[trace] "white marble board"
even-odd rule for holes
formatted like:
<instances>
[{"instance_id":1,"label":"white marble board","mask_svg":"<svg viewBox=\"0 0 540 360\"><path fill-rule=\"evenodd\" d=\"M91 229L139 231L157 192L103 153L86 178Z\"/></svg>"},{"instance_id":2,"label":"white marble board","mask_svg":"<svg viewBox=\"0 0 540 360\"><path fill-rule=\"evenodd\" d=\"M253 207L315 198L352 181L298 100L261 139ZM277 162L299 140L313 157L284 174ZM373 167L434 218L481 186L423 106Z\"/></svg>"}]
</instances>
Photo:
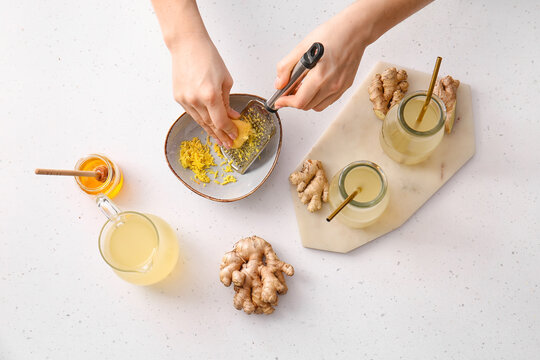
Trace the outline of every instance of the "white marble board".
<instances>
[{"instance_id":1,"label":"white marble board","mask_svg":"<svg viewBox=\"0 0 540 360\"><path fill-rule=\"evenodd\" d=\"M455 125L452 132L445 135L440 145L428 160L420 164L411 166L396 163L385 154L380 145L379 138L382 122L374 114L367 90L374 74L380 73L390 66L406 70L408 74L409 93L419 90L424 90L428 87L431 74L387 63L379 62L374 67L336 118L302 160L309 159L321 160L329 181L335 173L350 162L358 160L370 160L380 165L387 176L389 184L390 202L386 211L376 223L364 229L351 229L335 220L329 223L324 219L331 211L329 203L325 203L320 211L310 214L298 198L296 187L291 186L291 193L303 247L345 253L369 242L401 226L450 178L475 154L474 127L470 86L462 82L458 90ZM439 75L446 76L443 62ZM301 168L301 162L296 170Z\"/></svg>"}]
</instances>

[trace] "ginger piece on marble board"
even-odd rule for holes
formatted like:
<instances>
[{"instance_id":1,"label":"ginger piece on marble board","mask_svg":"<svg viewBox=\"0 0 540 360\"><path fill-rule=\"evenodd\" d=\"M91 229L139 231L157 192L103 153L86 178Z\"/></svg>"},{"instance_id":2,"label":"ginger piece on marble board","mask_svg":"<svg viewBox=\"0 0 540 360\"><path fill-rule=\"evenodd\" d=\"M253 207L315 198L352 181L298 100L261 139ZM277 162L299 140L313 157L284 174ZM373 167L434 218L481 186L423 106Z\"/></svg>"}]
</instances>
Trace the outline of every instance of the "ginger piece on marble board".
<instances>
[{"instance_id":1,"label":"ginger piece on marble board","mask_svg":"<svg viewBox=\"0 0 540 360\"><path fill-rule=\"evenodd\" d=\"M269 243L260 237L252 236L239 241L234 245L233 250L224 254L220 267L220 281L226 286L234 285L235 294L233 302L235 309L242 310L248 314L269 314L273 313L278 303L278 295L286 294L288 290L284 275L293 276L295 270L291 265L280 260Z\"/></svg>"},{"instance_id":2,"label":"ginger piece on marble board","mask_svg":"<svg viewBox=\"0 0 540 360\"><path fill-rule=\"evenodd\" d=\"M303 162L302 170L294 172L290 175L289 180L292 185L297 185L297 191L300 199L303 204L307 204L308 211L313 212L321 209L323 202L328 202L328 195L329 185L321 161L308 159Z\"/></svg>"},{"instance_id":3,"label":"ginger piece on marble board","mask_svg":"<svg viewBox=\"0 0 540 360\"><path fill-rule=\"evenodd\" d=\"M445 129L446 133L450 133L452 130L455 118L455 114L457 99L457 91L461 81L454 79L449 75L445 77L438 80L434 88L434 94L438 96L444 103L446 108L446 114Z\"/></svg>"},{"instance_id":4,"label":"ginger piece on marble board","mask_svg":"<svg viewBox=\"0 0 540 360\"><path fill-rule=\"evenodd\" d=\"M379 119L383 120L391 107L401 101L408 90L409 85L407 80L408 76L406 70L397 70L394 66L383 71L382 75L377 73L374 77L368 89L370 99L373 104L373 109L376 115Z\"/></svg>"}]
</instances>

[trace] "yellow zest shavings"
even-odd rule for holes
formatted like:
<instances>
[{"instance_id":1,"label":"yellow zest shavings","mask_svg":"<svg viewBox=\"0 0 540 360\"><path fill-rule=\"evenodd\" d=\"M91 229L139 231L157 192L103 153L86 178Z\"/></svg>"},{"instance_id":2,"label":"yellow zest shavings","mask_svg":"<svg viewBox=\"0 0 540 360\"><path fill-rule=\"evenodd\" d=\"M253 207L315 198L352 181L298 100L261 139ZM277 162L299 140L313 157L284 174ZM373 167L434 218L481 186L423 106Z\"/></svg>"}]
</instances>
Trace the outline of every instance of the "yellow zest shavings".
<instances>
[{"instance_id":1,"label":"yellow zest shavings","mask_svg":"<svg viewBox=\"0 0 540 360\"><path fill-rule=\"evenodd\" d=\"M180 156L179 160L183 167L192 171L194 175L189 178L194 182L204 187L211 181L217 184L222 185L237 182L237 180L234 176L224 174L233 172L231 165L233 161L227 161L222 153L220 148L217 144L213 144L208 135L206 138L206 144L203 144L199 138L195 137L191 140L182 142L180 148ZM219 165L222 172L221 177L223 181L219 181L218 177L220 173L219 169L211 169L217 165L211 151L212 146L218 157L225 160ZM212 181L208 175L213 175Z\"/></svg>"},{"instance_id":2,"label":"yellow zest shavings","mask_svg":"<svg viewBox=\"0 0 540 360\"><path fill-rule=\"evenodd\" d=\"M199 138L195 137L189 141L182 141L180 149L180 162L184 168L192 170L195 177L194 181L198 183L196 179L198 179L207 184L210 180L207 174L207 169L216 165L208 145L203 145Z\"/></svg>"},{"instance_id":3,"label":"yellow zest shavings","mask_svg":"<svg viewBox=\"0 0 540 360\"><path fill-rule=\"evenodd\" d=\"M223 159L225 158L222 152L220 147L216 144L214 144L213 147L214 151L218 156L219 158Z\"/></svg>"},{"instance_id":4,"label":"yellow zest shavings","mask_svg":"<svg viewBox=\"0 0 540 360\"><path fill-rule=\"evenodd\" d=\"M228 176L224 177L223 182L222 180L221 185L227 185L225 184L236 182L237 180L236 178L230 175L226 175Z\"/></svg>"}]
</instances>

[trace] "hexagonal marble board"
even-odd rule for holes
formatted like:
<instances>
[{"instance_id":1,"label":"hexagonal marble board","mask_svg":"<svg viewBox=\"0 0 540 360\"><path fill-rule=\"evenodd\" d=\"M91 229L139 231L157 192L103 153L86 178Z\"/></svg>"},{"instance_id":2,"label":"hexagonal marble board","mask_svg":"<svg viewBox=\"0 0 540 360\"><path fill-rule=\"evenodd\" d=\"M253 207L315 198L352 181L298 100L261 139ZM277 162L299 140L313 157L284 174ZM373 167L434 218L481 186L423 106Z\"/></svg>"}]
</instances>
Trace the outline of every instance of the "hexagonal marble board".
<instances>
[{"instance_id":1,"label":"hexagonal marble board","mask_svg":"<svg viewBox=\"0 0 540 360\"><path fill-rule=\"evenodd\" d=\"M470 87L462 82L458 90L455 124L452 133L445 135L440 145L427 161L417 165L409 166L396 163L385 154L380 145L379 139L382 123L374 114L367 90L375 73L380 73L390 66L406 70L409 76L409 93L428 88L431 74L386 63L379 62L373 69L335 119L304 158L321 160L329 181L337 171L349 163L358 160L370 160L380 165L387 176L389 184L390 202L386 211L376 223L364 229L350 229L335 219L329 223L325 219L331 212L329 203L325 203L320 211L313 213L308 212L306 206L301 203L294 185L290 188L303 247L345 253L363 245L401 226L451 177L475 154L475 139ZM446 76L443 66L440 75ZM295 170L301 169L302 162Z\"/></svg>"}]
</instances>

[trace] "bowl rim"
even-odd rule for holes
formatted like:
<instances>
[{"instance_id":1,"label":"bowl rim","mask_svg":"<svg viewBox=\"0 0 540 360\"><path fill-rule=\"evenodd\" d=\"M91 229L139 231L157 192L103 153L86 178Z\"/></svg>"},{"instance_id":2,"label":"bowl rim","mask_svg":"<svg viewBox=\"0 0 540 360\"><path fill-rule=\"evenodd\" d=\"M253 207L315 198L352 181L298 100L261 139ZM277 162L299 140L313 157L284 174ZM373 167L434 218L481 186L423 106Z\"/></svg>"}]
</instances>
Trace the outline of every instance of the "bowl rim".
<instances>
[{"instance_id":1,"label":"bowl rim","mask_svg":"<svg viewBox=\"0 0 540 360\"><path fill-rule=\"evenodd\" d=\"M242 196L236 198L224 199L217 198L203 193L197 190L191 186L179 176L170 164L167 154L167 146L170 136L170 134L173 128L187 112L185 110L169 128L166 137L164 147L165 158L168 166L174 175L190 190L200 196L213 201L220 202L233 202L244 199L252 194L260 188L266 181L274 169L278 161L280 154L282 143L282 125L279 114L275 113L277 118L279 130L279 140L276 155L273 164L264 178L255 188L248 193ZM261 101L265 103L266 99L256 95L244 93L234 93L229 96L237 95L242 96L248 96Z\"/></svg>"}]
</instances>

